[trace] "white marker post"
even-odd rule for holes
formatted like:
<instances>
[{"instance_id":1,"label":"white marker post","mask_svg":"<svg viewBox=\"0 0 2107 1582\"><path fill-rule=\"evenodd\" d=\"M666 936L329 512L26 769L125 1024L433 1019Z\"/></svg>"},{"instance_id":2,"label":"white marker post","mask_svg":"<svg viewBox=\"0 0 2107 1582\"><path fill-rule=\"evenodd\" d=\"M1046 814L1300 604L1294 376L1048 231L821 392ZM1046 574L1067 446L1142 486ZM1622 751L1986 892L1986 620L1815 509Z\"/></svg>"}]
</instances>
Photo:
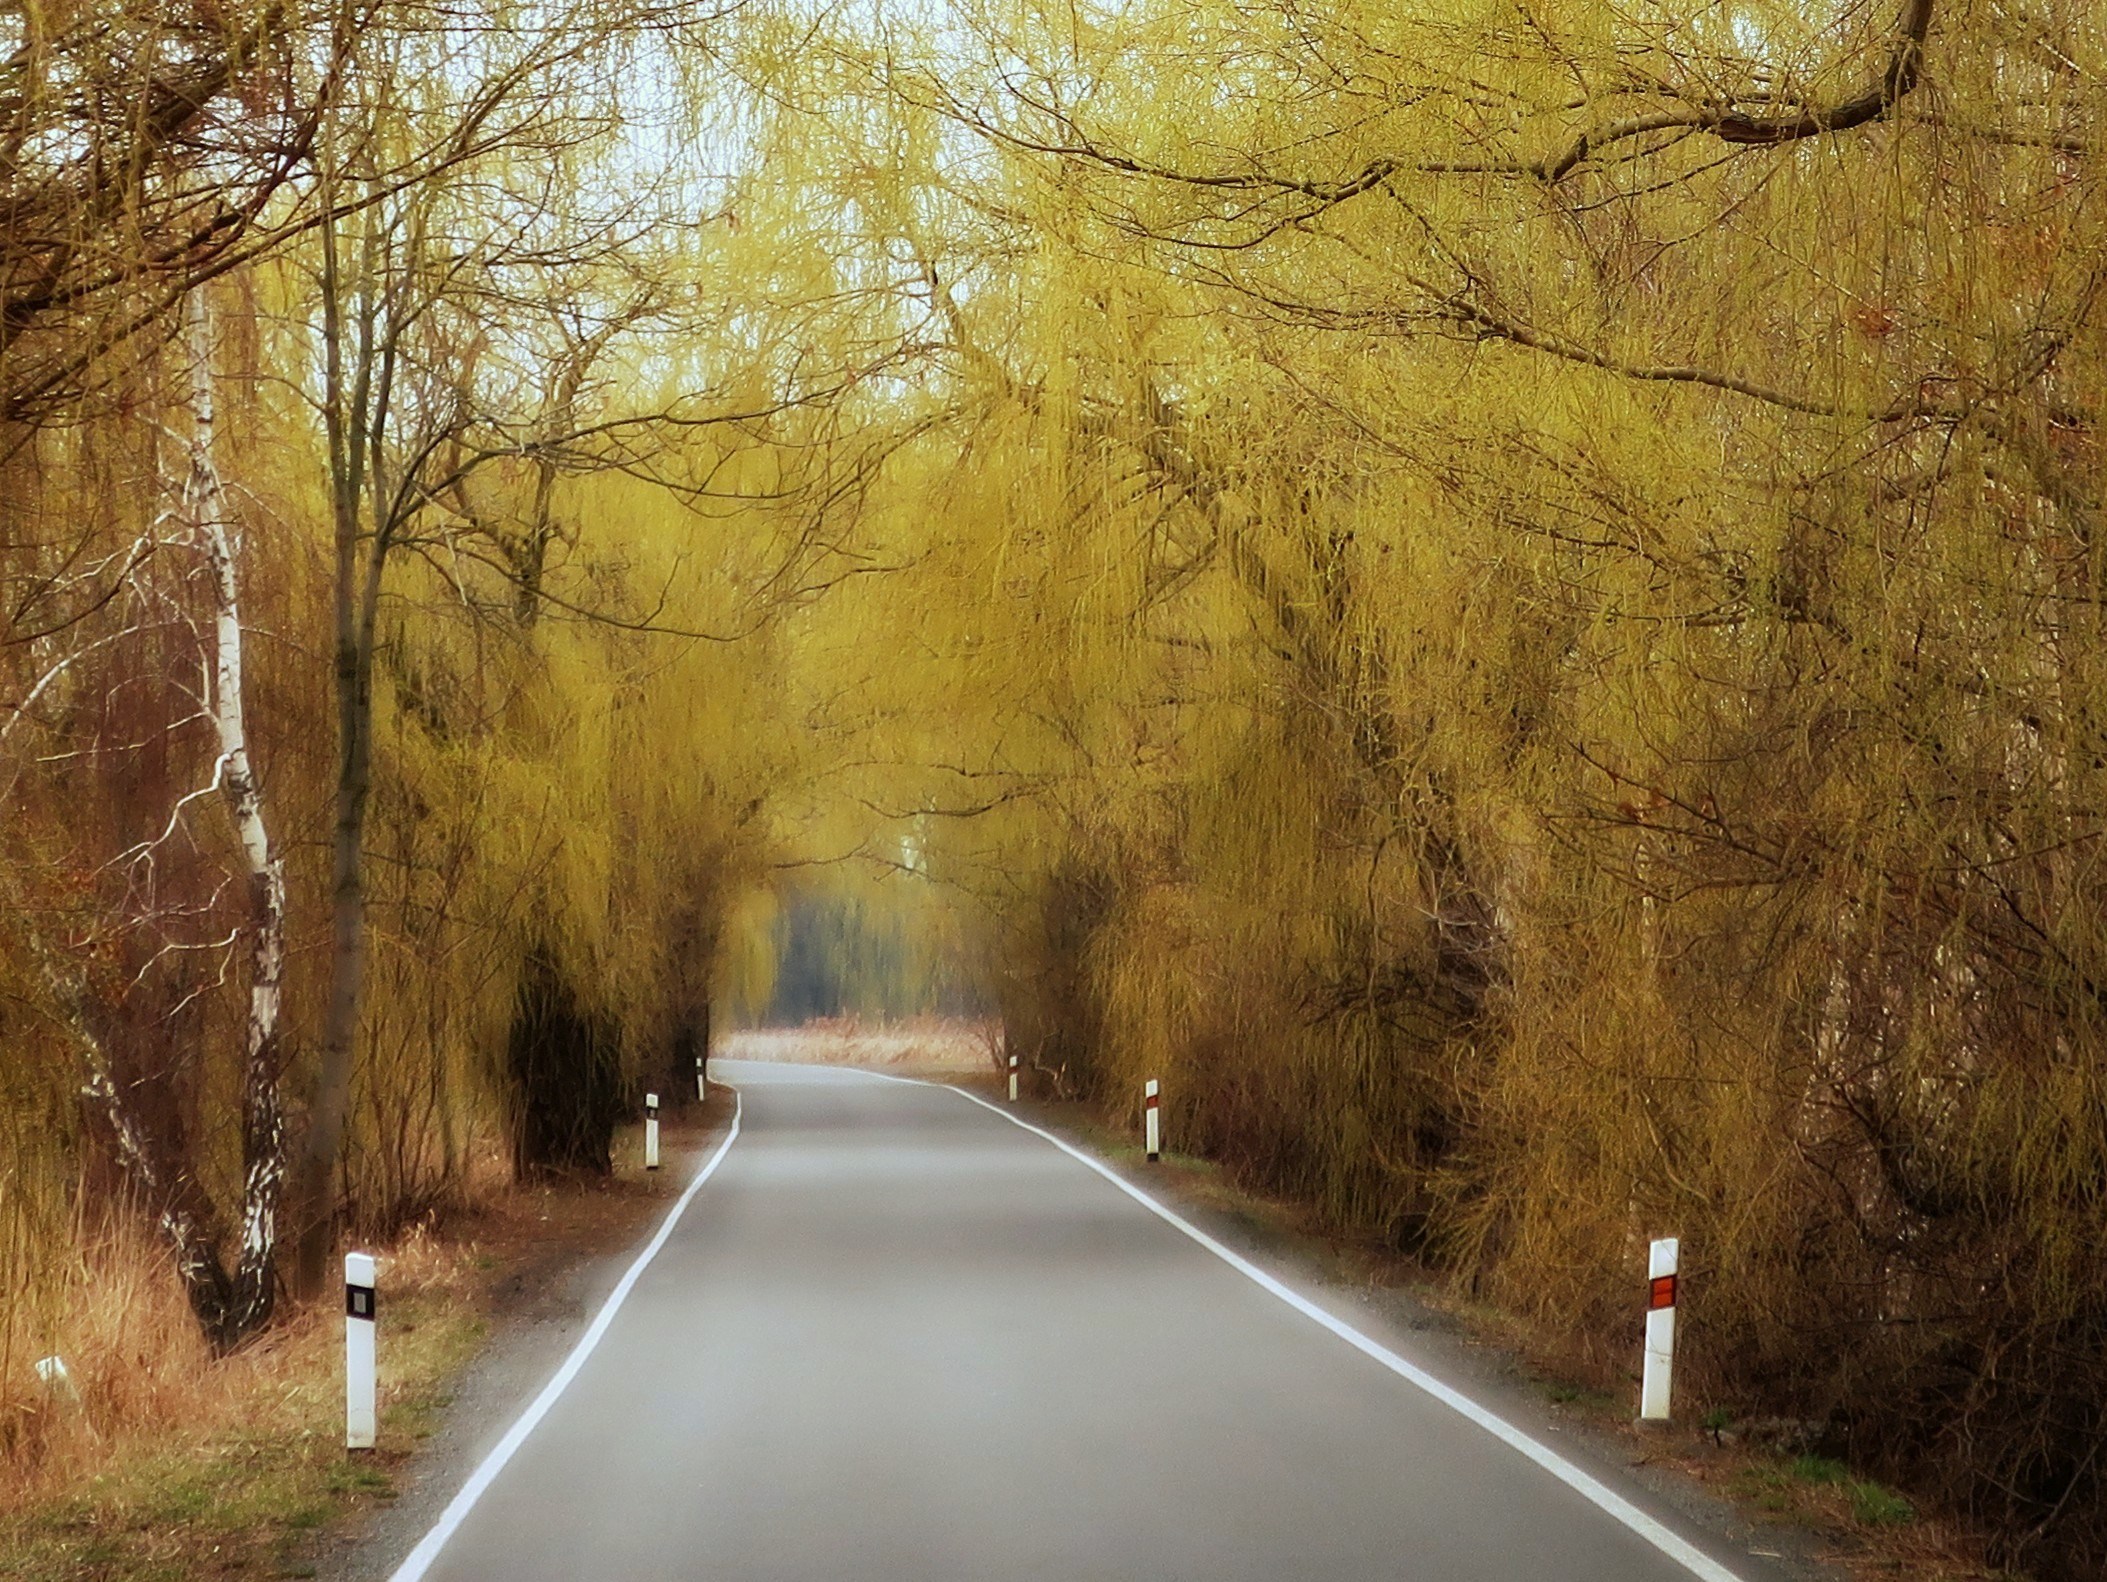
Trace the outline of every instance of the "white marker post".
<instances>
[{"instance_id":1,"label":"white marker post","mask_svg":"<svg viewBox=\"0 0 2107 1582\"><path fill-rule=\"evenodd\" d=\"M695 1076L698 1102L707 1102L707 1079L706 1066L707 1056L705 1052L698 1052L695 1063Z\"/></svg>"},{"instance_id":2,"label":"white marker post","mask_svg":"<svg viewBox=\"0 0 2107 1582\"><path fill-rule=\"evenodd\" d=\"M1649 1293L1645 1332L1641 1412L1641 1421L1664 1422L1670 1419L1676 1306L1678 1291L1679 1241L1676 1237L1651 1241L1649 1264Z\"/></svg>"},{"instance_id":3,"label":"white marker post","mask_svg":"<svg viewBox=\"0 0 2107 1582\"><path fill-rule=\"evenodd\" d=\"M346 1305L345 1346L346 1372L346 1446L351 1450L373 1449L377 1439L376 1296L376 1261L369 1253L347 1253L344 1262Z\"/></svg>"},{"instance_id":4,"label":"white marker post","mask_svg":"<svg viewBox=\"0 0 2107 1582\"><path fill-rule=\"evenodd\" d=\"M645 1169L656 1170L660 1167L658 1105L658 1095L654 1092L648 1092L645 1097L646 1118L645 1125Z\"/></svg>"},{"instance_id":5,"label":"white marker post","mask_svg":"<svg viewBox=\"0 0 2107 1582\"><path fill-rule=\"evenodd\" d=\"M1019 1071L1020 1057L1013 1053L1008 1056L1007 1064L1008 1070L1008 1098L1011 1103L1017 1102L1019 1095Z\"/></svg>"},{"instance_id":6,"label":"white marker post","mask_svg":"<svg viewBox=\"0 0 2107 1582\"><path fill-rule=\"evenodd\" d=\"M1160 1158L1159 1084L1156 1079L1148 1079L1145 1083L1145 1150L1147 1161L1156 1162Z\"/></svg>"}]
</instances>

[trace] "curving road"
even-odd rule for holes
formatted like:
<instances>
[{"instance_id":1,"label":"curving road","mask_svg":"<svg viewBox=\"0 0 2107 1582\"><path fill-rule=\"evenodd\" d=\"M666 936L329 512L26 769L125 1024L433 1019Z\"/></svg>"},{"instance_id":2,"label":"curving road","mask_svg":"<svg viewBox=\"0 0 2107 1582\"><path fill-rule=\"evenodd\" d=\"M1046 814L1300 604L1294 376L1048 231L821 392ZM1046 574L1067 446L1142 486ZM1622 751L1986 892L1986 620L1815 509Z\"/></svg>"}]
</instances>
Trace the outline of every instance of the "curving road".
<instances>
[{"instance_id":1,"label":"curving road","mask_svg":"<svg viewBox=\"0 0 2107 1582\"><path fill-rule=\"evenodd\" d=\"M1000 1578L1071 1582L1690 1582L1761 1582L1753 1560L1727 1562L1604 1468L1581 1469L1124 1188L1111 1172L959 1092L836 1069L716 1063L743 1092L738 1130L573 1356L402 1567L396 1582L566 1582L589 1578L788 1582L945 1582Z\"/></svg>"}]
</instances>

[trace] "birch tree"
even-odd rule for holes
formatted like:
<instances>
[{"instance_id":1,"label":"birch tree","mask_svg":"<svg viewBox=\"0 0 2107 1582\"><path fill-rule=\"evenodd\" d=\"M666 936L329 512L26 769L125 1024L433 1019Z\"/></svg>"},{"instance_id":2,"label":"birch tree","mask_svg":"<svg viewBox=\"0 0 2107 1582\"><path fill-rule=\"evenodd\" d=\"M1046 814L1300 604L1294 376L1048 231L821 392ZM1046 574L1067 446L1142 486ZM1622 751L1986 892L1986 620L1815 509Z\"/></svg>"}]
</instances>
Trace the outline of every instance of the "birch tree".
<instances>
[{"instance_id":1,"label":"birch tree","mask_svg":"<svg viewBox=\"0 0 2107 1582\"><path fill-rule=\"evenodd\" d=\"M206 781L162 811L160 832L112 858L110 868L131 874L112 913L88 921L89 939L61 939L27 907L23 920L41 975L81 1062L85 1096L105 1126L121 1163L155 1216L200 1324L216 1349L232 1350L269 1322L277 1289L277 1217L285 1168L283 1119L279 1100L281 992L285 957L284 871L269 833L245 718L239 522L216 457L217 409L211 313L200 292L186 307L187 399L179 410L184 427L169 436L182 461L147 543L127 552L121 618L114 630L91 636L81 632L31 689L0 738L10 737L44 695L109 647L155 621L197 636L200 715L210 721L215 751L208 756ZM196 1143L141 1107L139 1065L111 1047L122 1034L104 974L97 970L95 934L158 933L160 948L138 971L141 978L170 956L228 951L244 962L248 1004L242 1039L242 1178L229 1257L226 1218L205 1185ZM205 800L223 802L243 865L244 917L234 940L216 941L185 924L208 921L211 913L164 895L156 871ZM197 572L165 587L147 572L177 559L191 560ZM187 722L172 719L158 728L175 735Z\"/></svg>"},{"instance_id":2,"label":"birch tree","mask_svg":"<svg viewBox=\"0 0 2107 1582\"><path fill-rule=\"evenodd\" d=\"M231 499L214 457L216 419L213 322L207 297L198 289L188 301L191 377L188 510L207 569L211 597L212 711L219 752L214 771L244 865L247 1006L243 1024L241 1120L243 1176L236 1258L216 1339L225 1346L245 1338L269 1322L276 1295L280 1207L287 1169L285 1120L279 1085L283 1069L281 1029L287 899L284 867L266 821L261 784L251 756L244 688L244 633L239 581L240 545Z\"/></svg>"}]
</instances>

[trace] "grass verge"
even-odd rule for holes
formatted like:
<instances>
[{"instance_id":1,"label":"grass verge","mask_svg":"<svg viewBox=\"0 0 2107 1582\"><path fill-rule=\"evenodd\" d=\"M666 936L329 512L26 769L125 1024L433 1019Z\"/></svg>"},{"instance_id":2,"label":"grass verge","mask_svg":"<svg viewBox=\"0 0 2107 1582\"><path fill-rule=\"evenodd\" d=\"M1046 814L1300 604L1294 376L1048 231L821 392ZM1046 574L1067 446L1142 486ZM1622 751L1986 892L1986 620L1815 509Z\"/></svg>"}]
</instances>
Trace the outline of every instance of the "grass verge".
<instances>
[{"instance_id":1,"label":"grass verge","mask_svg":"<svg viewBox=\"0 0 2107 1582\"><path fill-rule=\"evenodd\" d=\"M2024 1576L1983 1565L1980 1537L1954 1522L1920 1511L1905 1497L1836 1460L1776 1443L1796 1425L1738 1422L1730 1409L1694 1402L1672 1430L1637 1427L1637 1376L1611 1380L1575 1363L1571 1337L1532 1329L1514 1316L1469 1299L1411 1258L1367 1242L1338 1235L1304 1205L1248 1189L1219 1163L1173 1153L1148 1166L1137 1138L1080 1103L1034 1103L1024 1117L1051 1126L1122 1169L1147 1172L1151 1186L1173 1203L1223 1215L1253 1230L1261 1240L1313 1264L1334 1283L1405 1293L1445 1328L1497 1349L1563 1419L1617 1444L1631 1463L1669 1470L1733 1504L1758 1532L1784 1525L1812 1535L1835 1574L1873 1579L1905 1577L1912 1582L2028 1582Z\"/></svg>"},{"instance_id":2,"label":"grass verge","mask_svg":"<svg viewBox=\"0 0 2107 1582\"><path fill-rule=\"evenodd\" d=\"M38 1582L167 1582L200 1577L296 1577L314 1574L304 1551L313 1534L346 1513L393 1496L396 1473L447 1401L446 1382L484 1340L488 1326L473 1246L450 1246L423 1239L385 1253L385 1358L380 1443L374 1452L348 1453L341 1444L341 1325L317 1313L302 1314L235 1358L211 1366L217 1376L201 1381L192 1420L171 1433L94 1422L92 1395L80 1407L53 1407L80 1416L64 1433L63 1464L44 1470L34 1489L0 1515L0 1577Z\"/></svg>"},{"instance_id":3,"label":"grass verge","mask_svg":"<svg viewBox=\"0 0 2107 1582\"><path fill-rule=\"evenodd\" d=\"M47 1401L21 1409L44 1417L17 1440L37 1446L34 1463L18 1457L0 1497L0 1582L179 1582L314 1576L321 1538L396 1496L398 1477L451 1402L453 1381L508 1313L529 1303L581 1257L627 1245L686 1181L686 1162L729 1112L719 1100L707 1120L668 1123L666 1170L646 1175L635 1137L621 1139L613 1179L498 1190L450 1226L419 1230L381 1251L381 1409L378 1447L356 1454L342 1448L342 1321L334 1303L293 1316L235 1356L211 1362L184 1327L164 1322L169 1304L182 1305L171 1281L134 1279L126 1289L143 1292L139 1342L126 1354L121 1313L103 1319L91 1362L79 1367L80 1402Z\"/></svg>"}]
</instances>

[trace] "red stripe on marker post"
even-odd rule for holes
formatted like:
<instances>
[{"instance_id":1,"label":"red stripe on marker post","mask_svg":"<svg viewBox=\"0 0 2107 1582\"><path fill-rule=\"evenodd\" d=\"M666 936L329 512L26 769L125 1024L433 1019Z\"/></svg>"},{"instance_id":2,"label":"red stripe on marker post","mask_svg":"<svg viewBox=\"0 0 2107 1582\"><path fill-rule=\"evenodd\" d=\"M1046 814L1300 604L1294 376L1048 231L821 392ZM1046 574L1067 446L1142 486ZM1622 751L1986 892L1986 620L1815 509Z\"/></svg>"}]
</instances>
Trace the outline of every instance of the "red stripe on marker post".
<instances>
[{"instance_id":1,"label":"red stripe on marker post","mask_svg":"<svg viewBox=\"0 0 2107 1582\"><path fill-rule=\"evenodd\" d=\"M1673 1273L1655 1278L1650 1282L1649 1301L1649 1310L1654 1311L1673 1308L1676 1304L1677 1284L1678 1276Z\"/></svg>"}]
</instances>

